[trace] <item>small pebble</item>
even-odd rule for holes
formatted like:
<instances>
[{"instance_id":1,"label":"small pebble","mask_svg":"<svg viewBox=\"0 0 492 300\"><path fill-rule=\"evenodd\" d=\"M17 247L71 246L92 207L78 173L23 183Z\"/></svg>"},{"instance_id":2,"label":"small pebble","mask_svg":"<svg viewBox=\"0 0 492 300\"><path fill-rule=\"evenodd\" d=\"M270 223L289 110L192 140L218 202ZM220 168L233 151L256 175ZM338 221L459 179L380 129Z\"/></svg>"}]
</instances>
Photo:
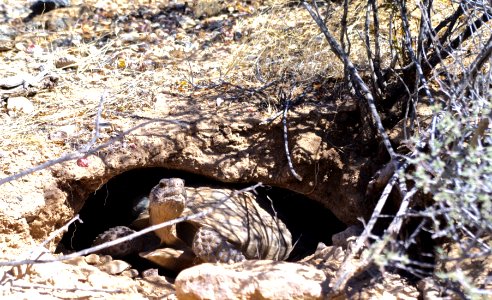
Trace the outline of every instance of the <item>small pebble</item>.
<instances>
[{"instance_id":1,"label":"small pebble","mask_svg":"<svg viewBox=\"0 0 492 300\"><path fill-rule=\"evenodd\" d=\"M129 270L131 267L131 265L124 261L120 260L114 260L97 267L100 269L100 270L109 274L114 275L120 274L126 270Z\"/></svg>"},{"instance_id":2,"label":"small pebble","mask_svg":"<svg viewBox=\"0 0 492 300\"><path fill-rule=\"evenodd\" d=\"M130 270L126 270L121 273L121 275L131 278L134 278L138 276L139 274L138 270L134 269L128 269Z\"/></svg>"},{"instance_id":3,"label":"small pebble","mask_svg":"<svg viewBox=\"0 0 492 300\"><path fill-rule=\"evenodd\" d=\"M88 264L92 265L96 265L100 264L100 259L99 255L93 253L86 256L85 255L85 260Z\"/></svg>"},{"instance_id":4,"label":"small pebble","mask_svg":"<svg viewBox=\"0 0 492 300\"><path fill-rule=\"evenodd\" d=\"M20 113L29 114L33 113L35 109L34 106L30 100L24 97L12 97L7 100L7 110L10 116L11 115L16 113Z\"/></svg>"},{"instance_id":5,"label":"small pebble","mask_svg":"<svg viewBox=\"0 0 492 300\"><path fill-rule=\"evenodd\" d=\"M150 269L148 269L142 272L142 276L143 278L150 277L159 276L158 271L158 269L152 268Z\"/></svg>"},{"instance_id":6,"label":"small pebble","mask_svg":"<svg viewBox=\"0 0 492 300\"><path fill-rule=\"evenodd\" d=\"M77 59L75 56L71 55L66 55L66 56L58 58L55 62L55 67L57 68L76 67L77 67Z\"/></svg>"},{"instance_id":7,"label":"small pebble","mask_svg":"<svg viewBox=\"0 0 492 300\"><path fill-rule=\"evenodd\" d=\"M100 261L99 264L104 264L113 260L111 256L109 255L100 255L99 257Z\"/></svg>"},{"instance_id":8,"label":"small pebble","mask_svg":"<svg viewBox=\"0 0 492 300\"><path fill-rule=\"evenodd\" d=\"M85 257L76 257L71 259L63 261L64 263L76 266L82 266L87 265L87 263L85 259Z\"/></svg>"}]
</instances>

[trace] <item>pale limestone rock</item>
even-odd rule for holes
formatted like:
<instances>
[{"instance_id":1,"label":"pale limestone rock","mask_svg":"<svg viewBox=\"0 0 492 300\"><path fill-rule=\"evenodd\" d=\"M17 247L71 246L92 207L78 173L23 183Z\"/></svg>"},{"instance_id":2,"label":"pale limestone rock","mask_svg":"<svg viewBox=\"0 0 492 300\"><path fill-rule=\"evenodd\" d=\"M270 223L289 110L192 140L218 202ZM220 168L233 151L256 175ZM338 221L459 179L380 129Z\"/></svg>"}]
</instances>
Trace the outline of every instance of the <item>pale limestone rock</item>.
<instances>
[{"instance_id":1,"label":"pale limestone rock","mask_svg":"<svg viewBox=\"0 0 492 300\"><path fill-rule=\"evenodd\" d=\"M294 263L263 260L249 260L230 265L222 264L202 264L185 270L180 273L175 282L177 299L322 299L327 283L326 277L323 272L312 267Z\"/></svg>"},{"instance_id":2,"label":"pale limestone rock","mask_svg":"<svg viewBox=\"0 0 492 300\"><path fill-rule=\"evenodd\" d=\"M100 269L100 270L109 274L114 275L119 274L126 270L129 270L131 267L131 265L124 261L120 260L114 260L97 267Z\"/></svg>"},{"instance_id":3,"label":"pale limestone rock","mask_svg":"<svg viewBox=\"0 0 492 300\"><path fill-rule=\"evenodd\" d=\"M371 268L363 274L357 272L355 277L348 281L347 285L342 294L338 295L336 299L417 299L419 295L416 287L412 286L408 281L397 274L393 274L388 272L381 273L377 268ZM328 281L332 284L337 280L337 273L340 269L347 254L341 247L331 246L326 246L325 248L319 249L312 255L303 259L300 263L311 266L323 271ZM358 262L354 260L353 262L355 266Z\"/></svg>"},{"instance_id":4,"label":"pale limestone rock","mask_svg":"<svg viewBox=\"0 0 492 300\"><path fill-rule=\"evenodd\" d=\"M131 278L136 278L139 274L138 270L134 269L128 269L130 270L126 270L121 273L122 276L125 276Z\"/></svg>"},{"instance_id":5,"label":"pale limestone rock","mask_svg":"<svg viewBox=\"0 0 492 300\"><path fill-rule=\"evenodd\" d=\"M31 114L33 113L35 109L33 104L30 100L25 97L12 97L7 100L7 110L9 114L9 115L21 113L26 114Z\"/></svg>"},{"instance_id":6,"label":"pale limestone rock","mask_svg":"<svg viewBox=\"0 0 492 300\"><path fill-rule=\"evenodd\" d=\"M84 257L86 262L87 263L91 265L96 265L100 264L100 256L97 254L92 253Z\"/></svg>"},{"instance_id":7,"label":"pale limestone rock","mask_svg":"<svg viewBox=\"0 0 492 300\"><path fill-rule=\"evenodd\" d=\"M70 264L76 266L86 266L87 264L87 263L84 257L76 257L71 259L63 261L65 263Z\"/></svg>"},{"instance_id":8,"label":"pale limestone rock","mask_svg":"<svg viewBox=\"0 0 492 300\"><path fill-rule=\"evenodd\" d=\"M195 16L196 17L209 17L217 15L221 13L221 11L227 8L228 1L218 0L194 0L191 6L192 9Z\"/></svg>"}]
</instances>

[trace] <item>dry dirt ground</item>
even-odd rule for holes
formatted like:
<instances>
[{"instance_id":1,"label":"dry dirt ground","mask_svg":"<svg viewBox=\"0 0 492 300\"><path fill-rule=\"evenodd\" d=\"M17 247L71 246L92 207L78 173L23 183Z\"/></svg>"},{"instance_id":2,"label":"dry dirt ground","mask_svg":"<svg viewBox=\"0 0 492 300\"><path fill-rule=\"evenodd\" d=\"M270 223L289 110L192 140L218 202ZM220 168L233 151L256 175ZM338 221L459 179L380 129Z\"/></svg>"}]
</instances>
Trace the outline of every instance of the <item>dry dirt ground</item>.
<instances>
[{"instance_id":1,"label":"dry dirt ground","mask_svg":"<svg viewBox=\"0 0 492 300\"><path fill-rule=\"evenodd\" d=\"M82 208L86 199L113 177L135 169L160 168L200 175L217 182L247 184L258 182L296 192L323 205L344 225L357 224L360 216L367 217L373 204L365 194L367 183L384 162L381 146L360 127L360 113L354 99L336 82L341 80L340 66L333 62L333 77L318 82L311 71L297 89L271 76L256 74L254 66L262 63L260 44L256 45L253 38L266 19L276 19L275 11L267 8L266 1L196 1L187 7L180 1L73 1L70 7L55 10L29 20L25 19L29 12L27 1L7 1L0 4L0 42L1 50L0 79L18 75L24 84L16 88L2 87L0 114L0 240L2 261L32 258L32 250L75 216ZM20 293L26 298L38 297L81 298L100 293L101 297L122 297L115 291L126 285L126 296L164 296L172 293L172 285L158 276L150 280L97 273L95 267L85 261L75 259L74 266L58 263L47 269L37 265L31 267L3 268L5 293ZM292 103L287 115L288 145L294 169L303 180L296 179L289 167L284 147L284 131L281 114L283 95L291 95ZM308 20L302 8L285 7L291 19L279 19L276 24L287 31ZM60 233L43 246L53 252L62 238ZM16 176L27 169L40 166L24 176ZM328 227L333 220L323 220ZM138 188L129 183L128 189Z\"/></svg>"}]
</instances>

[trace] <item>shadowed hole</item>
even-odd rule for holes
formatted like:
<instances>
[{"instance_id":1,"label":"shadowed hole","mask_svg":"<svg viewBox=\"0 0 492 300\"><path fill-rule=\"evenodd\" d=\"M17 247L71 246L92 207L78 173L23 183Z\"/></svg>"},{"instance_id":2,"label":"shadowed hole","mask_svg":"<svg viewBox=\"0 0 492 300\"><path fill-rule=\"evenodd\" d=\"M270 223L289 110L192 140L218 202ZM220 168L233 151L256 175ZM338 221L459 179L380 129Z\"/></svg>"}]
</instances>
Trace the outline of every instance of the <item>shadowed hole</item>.
<instances>
[{"instance_id":1,"label":"shadowed hole","mask_svg":"<svg viewBox=\"0 0 492 300\"><path fill-rule=\"evenodd\" d=\"M226 184L203 177L184 172L158 168L147 168L128 171L113 178L87 198L83 207L79 213L83 223L72 224L60 243L58 251L62 252L77 251L90 247L97 235L112 227L122 225L129 225L138 214L135 209L135 203L147 196L152 188L163 178L178 177L184 179L186 186L195 187L203 186L239 189L248 186L243 184ZM313 253L320 241L331 246L331 236L335 233L342 231L346 226L335 217L330 211L319 204L300 194L284 189L266 186L256 189L262 198L269 199L259 204L267 211L278 216L287 226L291 232L295 246L288 260L295 261ZM156 266L134 254L134 256L124 258L135 268L141 271Z\"/></svg>"}]
</instances>

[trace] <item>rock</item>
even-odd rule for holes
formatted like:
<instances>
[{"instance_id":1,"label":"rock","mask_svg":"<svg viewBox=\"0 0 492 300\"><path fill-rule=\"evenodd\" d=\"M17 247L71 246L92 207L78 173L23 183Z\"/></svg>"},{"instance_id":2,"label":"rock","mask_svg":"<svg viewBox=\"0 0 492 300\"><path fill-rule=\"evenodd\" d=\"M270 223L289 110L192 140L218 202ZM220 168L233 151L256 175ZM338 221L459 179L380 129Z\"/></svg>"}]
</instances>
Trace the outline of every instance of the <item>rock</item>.
<instances>
[{"instance_id":1,"label":"rock","mask_svg":"<svg viewBox=\"0 0 492 300\"><path fill-rule=\"evenodd\" d=\"M427 277L422 279L417 283L417 287L420 293L421 299L426 300L439 299L443 292L443 287L438 285L438 284L434 279L430 277Z\"/></svg>"},{"instance_id":2,"label":"rock","mask_svg":"<svg viewBox=\"0 0 492 300\"><path fill-rule=\"evenodd\" d=\"M85 260L87 264L93 265L97 265L100 264L100 256L97 254L96 254L93 253L86 256L85 255Z\"/></svg>"},{"instance_id":3,"label":"rock","mask_svg":"<svg viewBox=\"0 0 492 300\"><path fill-rule=\"evenodd\" d=\"M341 299L417 299L419 295L418 290L406 280L399 275L387 272L381 273L377 267L370 267L367 271L360 273L356 273L348 282L346 287L341 295L328 295ZM332 285L336 279L336 276L347 254L341 247L329 246L318 250L317 249L316 253L303 259L301 263L307 266L310 266L324 272L327 279ZM356 260L353 264L356 265Z\"/></svg>"},{"instance_id":4,"label":"rock","mask_svg":"<svg viewBox=\"0 0 492 300\"><path fill-rule=\"evenodd\" d=\"M336 273L339 269L346 255L345 251L341 247L331 246L327 246L323 248L319 247L318 248L315 253L301 260L300 263L301 263L307 266L313 267L324 272L326 277L331 279L335 277Z\"/></svg>"},{"instance_id":5,"label":"rock","mask_svg":"<svg viewBox=\"0 0 492 300\"><path fill-rule=\"evenodd\" d=\"M196 256L194 256L193 252L170 248L160 248L152 251L144 252L139 254L141 257L153 262L158 265L168 270L179 271L192 266L195 264Z\"/></svg>"},{"instance_id":6,"label":"rock","mask_svg":"<svg viewBox=\"0 0 492 300\"><path fill-rule=\"evenodd\" d=\"M85 257L76 257L71 259L63 261L65 263L70 264L76 266L83 266L87 265L87 263Z\"/></svg>"},{"instance_id":7,"label":"rock","mask_svg":"<svg viewBox=\"0 0 492 300\"><path fill-rule=\"evenodd\" d=\"M197 24L195 21L195 20L188 16L184 15L182 16L180 16L177 21L181 27L182 28L186 30L192 28L196 26Z\"/></svg>"},{"instance_id":8,"label":"rock","mask_svg":"<svg viewBox=\"0 0 492 300\"><path fill-rule=\"evenodd\" d=\"M163 114L169 114L170 110L169 101L168 97L162 94L158 94L155 96L154 109L157 111Z\"/></svg>"},{"instance_id":9,"label":"rock","mask_svg":"<svg viewBox=\"0 0 492 300\"><path fill-rule=\"evenodd\" d=\"M50 132L48 136L49 140L55 143L61 144L63 145L66 143L67 139L73 136L74 136L77 131L77 125L66 125L64 126L60 126L58 130L54 132Z\"/></svg>"},{"instance_id":10,"label":"rock","mask_svg":"<svg viewBox=\"0 0 492 300\"><path fill-rule=\"evenodd\" d=\"M120 40L124 43L130 43L137 42L140 38L140 34L137 32L132 32L128 33L123 33L119 35Z\"/></svg>"},{"instance_id":11,"label":"rock","mask_svg":"<svg viewBox=\"0 0 492 300\"><path fill-rule=\"evenodd\" d=\"M30 100L24 97L12 97L7 100L7 110L10 116L17 114L17 113L30 114L34 112L34 106Z\"/></svg>"},{"instance_id":12,"label":"rock","mask_svg":"<svg viewBox=\"0 0 492 300\"><path fill-rule=\"evenodd\" d=\"M0 52L7 51L9 51L13 49L15 45L14 44L13 40L6 38L0 35Z\"/></svg>"},{"instance_id":13,"label":"rock","mask_svg":"<svg viewBox=\"0 0 492 300\"><path fill-rule=\"evenodd\" d=\"M265 260L249 260L229 265L207 263L184 270L178 276L175 282L177 299L322 299L327 287L326 277L323 272L311 267L289 262L280 262Z\"/></svg>"},{"instance_id":14,"label":"rock","mask_svg":"<svg viewBox=\"0 0 492 300\"><path fill-rule=\"evenodd\" d=\"M214 0L196 0L198 1L193 1L192 10L196 18L197 17L209 17L217 15L227 8L228 1Z\"/></svg>"},{"instance_id":15,"label":"rock","mask_svg":"<svg viewBox=\"0 0 492 300\"><path fill-rule=\"evenodd\" d=\"M75 56L71 55L67 55L62 57L57 58L55 62L55 66L56 68L60 68L77 67L78 63L78 59Z\"/></svg>"},{"instance_id":16,"label":"rock","mask_svg":"<svg viewBox=\"0 0 492 300\"><path fill-rule=\"evenodd\" d=\"M387 300L394 299L395 300L400 299L404 300L419 299L419 293L416 287L412 286L408 281L400 276L400 275L387 272L380 273L373 269L372 273L365 276L357 276L349 281L346 290L345 298L350 299L389 299Z\"/></svg>"},{"instance_id":17,"label":"rock","mask_svg":"<svg viewBox=\"0 0 492 300\"><path fill-rule=\"evenodd\" d=\"M344 231L334 234L332 237L333 246L339 246L345 248L347 247L348 239L352 237L356 237L360 235L361 234L363 230L360 226L354 225L347 227Z\"/></svg>"},{"instance_id":18,"label":"rock","mask_svg":"<svg viewBox=\"0 0 492 300\"><path fill-rule=\"evenodd\" d=\"M130 270L126 270L121 273L122 276L125 276L130 278L134 278L138 276L139 274L138 270L134 269L128 269Z\"/></svg>"},{"instance_id":19,"label":"rock","mask_svg":"<svg viewBox=\"0 0 492 300\"><path fill-rule=\"evenodd\" d=\"M150 268L152 269L148 269L142 272L142 276L143 278L159 276L158 271L158 269L154 268Z\"/></svg>"},{"instance_id":20,"label":"rock","mask_svg":"<svg viewBox=\"0 0 492 300\"><path fill-rule=\"evenodd\" d=\"M126 270L129 270L131 267L131 265L124 261L120 260L114 260L97 267L100 269L100 270L109 274L114 275L119 274Z\"/></svg>"}]
</instances>

